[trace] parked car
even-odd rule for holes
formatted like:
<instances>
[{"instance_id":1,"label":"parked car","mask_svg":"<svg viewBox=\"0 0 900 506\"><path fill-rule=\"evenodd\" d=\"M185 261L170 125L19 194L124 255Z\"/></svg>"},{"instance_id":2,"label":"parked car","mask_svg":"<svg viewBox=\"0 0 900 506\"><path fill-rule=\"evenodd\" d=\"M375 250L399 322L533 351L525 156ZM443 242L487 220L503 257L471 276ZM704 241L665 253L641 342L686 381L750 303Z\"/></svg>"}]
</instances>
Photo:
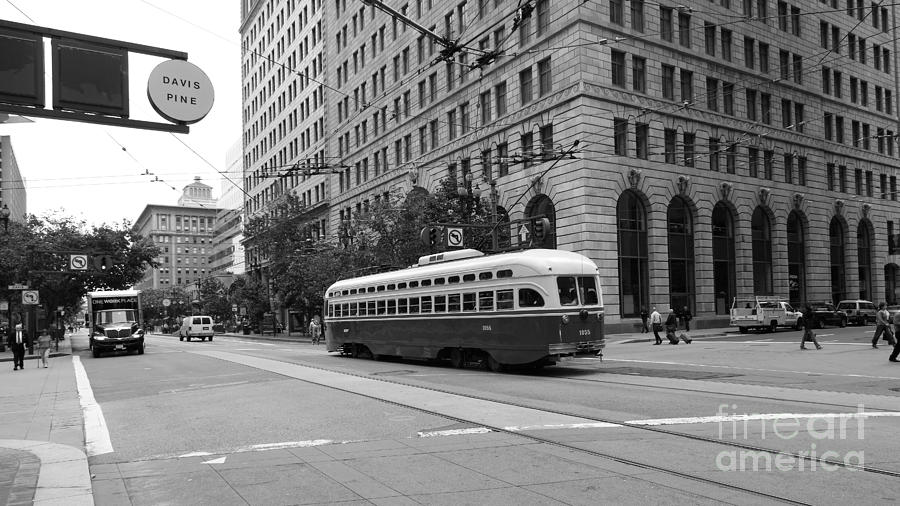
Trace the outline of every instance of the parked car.
<instances>
[{"instance_id":1,"label":"parked car","mask_svg":"<svg viewBox=\"0 0 900 506\"><path fill-rule=\"evenodd\" d=\"M826 303L810 303L813 313L813 328L822 328L826 325L836 325L840 327L845 327L848 322L848 317L845 312L836 308L833 304L825 302Z\"/></svg>"},{"instance_id":2,"label":"parked car","mask_svg":"<svg viewBox=\"0 0 900 506\"><path fill-rule=\"evenodd\" d=\"M889 305L885 307L889 314L889 320L892 324L893 323L896 315L900 312L900 305Z\"/></svg>"},{"instance_id":3,"label":"parked car","mask_svg":"<svg viewBox=\"0 0 900 506\"><path fill-rule=\"evenodd\" d=\"M201 316L188 316L183 319L182 324L178 332L180 342L184 340L190 341L193 338L200 338L202 341L208 338L211 342L214 336L213 323L212 317L199 315Z\"/></svg>"},{"instance_id":4,"label":"parked car","mask_svg":"<svg viewBox=\"0 0 900 506\"><path fill-rule=\"evenodd\" d=\"M844 311L847 315L849 323L853 323L859 325L865 325L870 322L874 323L876 320L877 309L874 303L864 300L842 300L837 304L837 309Z\"/></svg>"}]
</instances>

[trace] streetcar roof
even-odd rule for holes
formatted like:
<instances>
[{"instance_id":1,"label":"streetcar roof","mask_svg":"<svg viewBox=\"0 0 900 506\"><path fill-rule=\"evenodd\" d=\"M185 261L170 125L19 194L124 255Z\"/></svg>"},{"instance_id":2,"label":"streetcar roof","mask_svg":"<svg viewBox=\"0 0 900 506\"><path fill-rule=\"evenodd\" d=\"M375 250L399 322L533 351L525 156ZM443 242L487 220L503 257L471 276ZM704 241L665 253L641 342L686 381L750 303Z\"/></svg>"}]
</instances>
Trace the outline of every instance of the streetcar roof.
<instances>
[{"instance_id":1,"label":"streetcar roof","mask_svg":"<svg viewBox=\"0 0 900 506\"><path fill-rule=\"evenodd\" d=\"M557 275L596 275L599 269L592 260L578 253L560 250L538 249L530 249L521 251L456 260L421 266L414 266L404 269L337 281L326 290L326 299L334 291L389 283L413 281L441 275L460 274L505 268L518 268L512 275L516 277L546 274Z\"/></svg>"}]
</instances>

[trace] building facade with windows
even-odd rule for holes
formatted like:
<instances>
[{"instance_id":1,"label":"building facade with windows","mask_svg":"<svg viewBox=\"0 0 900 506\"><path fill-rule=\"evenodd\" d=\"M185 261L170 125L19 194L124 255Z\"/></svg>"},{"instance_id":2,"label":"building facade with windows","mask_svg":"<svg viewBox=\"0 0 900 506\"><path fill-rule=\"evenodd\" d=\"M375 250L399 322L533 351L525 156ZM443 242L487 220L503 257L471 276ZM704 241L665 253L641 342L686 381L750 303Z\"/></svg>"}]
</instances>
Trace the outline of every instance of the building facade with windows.
<instances>
[{"instance_id":1,"label":"building facade with windows","mask_svg":"<svg viewBox=\"0 0 900 506\"><path fill-rule=\"evenodd\" d=\"M900 213L897 201L898 122L894 6L760 0L677 3L612 0L597 2L538 0L520 4L504 0L470 0L445 4L423 0L390 6L439 37L432 37L372 5L335 0L321 5L326 53L324 78L330 176L328 232L333 235L386 193L435 188L443 178L451 178L465 191L495 187L498 216L505 219L548 216L555 229L544 245L584 253L600 265L609 331L633 329L642 308L689 307L700 325L722 325L735 296L778 295L798 303L849 298L896 302Z\"/></svg>"},{"instance_id":2,"label":"building facade with windows","mask_svg":"<svg viewBox=\"0 0 900 506\"><path fill-rule=\"evenodd\" d=\"M226 169L222 175L220 196L217 202L218 213L216 217L216 226L214 232L212 250L208 260L210 274L220 280L226 287L230 285L235 275L242 274L246 271L244 262L243 233L243 205L242 180L243 176L242 163L242 148L239 141L228 152L226 156Z\"/></svg>"},{"instance_id":3,"label":"building facade with windows","mask_svg":"<svg viewBox=\"0 0 900 506\"><path fill-rule=\"evenodd\" d=\"M9 220L21 223L25 222L27 210L27 193L24 180L19 169L16 159L11 136L0 136L0 207L5 205L10 211Z\"/></svg>"},{"instance_id":4,"label":"building facade with windows","mask_svg":"<svg viewBox=\"0 0 900 506\"><path fill-rule=\"evenodd\" d=\"M135 286L139 289L163 289L178 286L185 288L192 288L196 282L212 274L208 260L213 249L213 239L216 226L217 209L211 195L211 187L200 182L196 177L195 182L185 186L178 205L169 205L147 204L135 222L134 227L139 234L150 239L160 250L159 267L148 270L143 280Z\"/></svg>"}]
</instances>

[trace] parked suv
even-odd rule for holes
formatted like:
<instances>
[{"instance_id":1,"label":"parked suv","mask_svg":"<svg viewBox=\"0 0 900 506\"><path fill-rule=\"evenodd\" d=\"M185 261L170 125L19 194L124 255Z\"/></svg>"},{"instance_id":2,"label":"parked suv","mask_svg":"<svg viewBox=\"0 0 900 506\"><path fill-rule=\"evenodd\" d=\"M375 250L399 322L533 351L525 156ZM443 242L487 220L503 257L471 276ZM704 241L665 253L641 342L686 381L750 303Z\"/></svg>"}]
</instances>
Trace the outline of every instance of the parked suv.
<instances>
[{"instance_id":1,"label":"parked suv","mask_svg":"<svg viewBox=\"0 0 900 506\"><path fill-rule=\"evenodd\" d=\"M188 316L183 319L182 324L178 332L180 342L186 339L188 342L193 338L199 338L203 340L209 339L211 342L214 336L213 319L209 316Z\"/></svg>"},{"instance_id":2,"label":"parked suv","mask_svg":"<svg viewBox=\"0 0 900 506\"><path fill-rule=\"evenodd\" d=\"M848 322L848 315L843 311L838 309L831 303L826 302L824 303L810 303L813 313L812 319L813 327L817 328L821 328L827 325L837 325L844 328Z\"/></svg>"},{"instance_id":3,"label":"parked suv","mask_svg":"<svg viewBox=\"0 0 900 506\"><path fill-rule=\"evenodd\" d=\"M876 320L877 309L874 303L864 300L843 300L838 303L837 309L843 311L847 314L848 322L860 325L865 325L870 322L874 323Z\"/></svg>"}]
</instances>

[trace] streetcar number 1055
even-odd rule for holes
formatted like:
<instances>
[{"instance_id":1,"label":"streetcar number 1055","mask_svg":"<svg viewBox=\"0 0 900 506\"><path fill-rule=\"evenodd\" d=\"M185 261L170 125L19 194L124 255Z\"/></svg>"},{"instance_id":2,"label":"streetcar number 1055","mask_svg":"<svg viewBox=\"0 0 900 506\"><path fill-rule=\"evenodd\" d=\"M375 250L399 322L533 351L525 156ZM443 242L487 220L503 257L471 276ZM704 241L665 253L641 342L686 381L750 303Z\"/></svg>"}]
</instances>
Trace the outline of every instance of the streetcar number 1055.
<instances>
[{"instance_id":1,"label":"streetcar number 1055","mask_svg":"<svg viewBox=\"0 0 900 506\"><path fill-rule=\"evenodd\" d=\"M491 325L482 325L482 330L485 331L491 331L492 329Z\"/></svg>"},{"instance_id":2,"label":"streetcar number 1055","mask_svg":"<svg viewBox=\"0 0 900 506\"><path fill-rule=\"evenodd\" d=\"M591 330L589 329L580 329L579 332L579 336L590 336L591 334Z\"/></svg>"}]
</instances>

